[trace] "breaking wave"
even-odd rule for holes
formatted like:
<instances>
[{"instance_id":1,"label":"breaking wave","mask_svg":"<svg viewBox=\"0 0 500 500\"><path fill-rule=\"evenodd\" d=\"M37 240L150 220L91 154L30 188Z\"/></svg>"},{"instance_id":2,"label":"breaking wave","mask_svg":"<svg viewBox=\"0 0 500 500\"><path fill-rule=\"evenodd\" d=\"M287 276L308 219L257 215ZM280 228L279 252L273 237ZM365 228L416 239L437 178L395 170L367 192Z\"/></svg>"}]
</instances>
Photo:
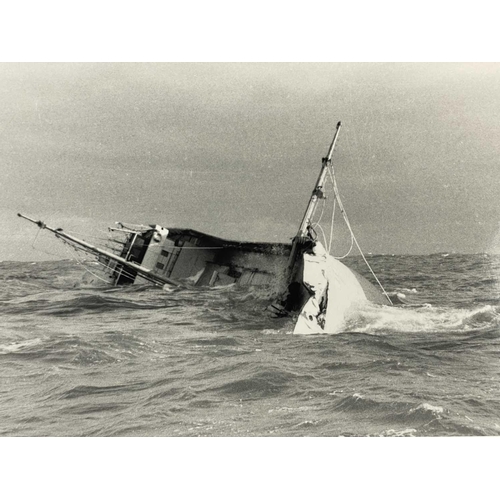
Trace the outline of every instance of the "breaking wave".
<instances>
[{"instance_id":1,"label":"breaking wave","mask_svg":"<svg viewBox=\"0 0 500 500\"><path fill-rule=\"evenodd\" d=\"M352 312L346 330L375 334L382 334L402 332L408 333L413 332L417 333L422 332L467 332L496 327L500 324L500 307L490 305L480 306L470 309L462 309L442 307L436 307L426 304L419 307L396 307L376 306L367 304Z\"/></svg>"}]
</instances>

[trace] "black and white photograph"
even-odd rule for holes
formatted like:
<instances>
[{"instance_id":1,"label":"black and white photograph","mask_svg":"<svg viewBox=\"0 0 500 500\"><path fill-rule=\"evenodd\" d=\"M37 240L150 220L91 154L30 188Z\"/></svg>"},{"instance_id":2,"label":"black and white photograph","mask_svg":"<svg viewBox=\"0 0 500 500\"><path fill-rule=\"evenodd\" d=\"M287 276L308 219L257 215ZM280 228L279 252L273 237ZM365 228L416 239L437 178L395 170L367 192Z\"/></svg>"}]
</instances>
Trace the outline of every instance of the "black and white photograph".
<instances>
[{"instance_id":1,"label":"black and white photograph","mask_svg":"<svg viewBox=\"0 0 500 500\"><path fill-rule=\"evenodd\" d=\"M3 404L2 435L32 436L416 436L499 435L498 305L500 261L498 147L500 99L500 64L253 63L3 64L1 80L9 101L2 106L7 124L3 154L2 261L2 376L15 380Z\"/></svg>"},{"instance_id":2,"label":"black and white photograph","mask_svg":"<svg viewBox=\"0 0 500 500\"><path fill-rule=\"evenodd\" d=\"M312 437L332 451L362 442L422 443L421 438L497 438L500 434L500 62L362 60L274 60L190 58L183 60L87 60L79 57L11 60L0 63L1 138L0 271L0 436L13 447L24 438L199 438L195 440L153 440L162 450L209 442L214 450L222 440L202 438L232 438L230 446L263 441L234 438L287 438L285 448ZM144 442L126 439L109 443Z\"/></svg>"}]
</instances>

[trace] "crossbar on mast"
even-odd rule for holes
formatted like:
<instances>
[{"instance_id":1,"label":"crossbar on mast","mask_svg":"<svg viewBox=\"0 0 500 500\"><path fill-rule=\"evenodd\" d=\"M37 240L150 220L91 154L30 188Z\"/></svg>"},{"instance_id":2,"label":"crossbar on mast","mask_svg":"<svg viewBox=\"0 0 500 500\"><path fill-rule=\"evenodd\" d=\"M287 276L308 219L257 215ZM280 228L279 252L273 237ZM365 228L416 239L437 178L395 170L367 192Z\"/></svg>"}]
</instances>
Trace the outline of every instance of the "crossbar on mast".
<instances>
[{"instance_id":1,"label":"crossbar on mast","mask_svg":"<svg viewBox=\"0 0 500 500\"><path fill-rule=\"evenodd\" d=\"M297 234L298 237L304 237L308 235L308 230L315 212L318 200L323 196L323 188L328 168L331 164L331 160L332 156L341 126L340 120L337 125L336 131L326 157L322 158L322 167L304 215Z\"/></svg>"}]
</instances>

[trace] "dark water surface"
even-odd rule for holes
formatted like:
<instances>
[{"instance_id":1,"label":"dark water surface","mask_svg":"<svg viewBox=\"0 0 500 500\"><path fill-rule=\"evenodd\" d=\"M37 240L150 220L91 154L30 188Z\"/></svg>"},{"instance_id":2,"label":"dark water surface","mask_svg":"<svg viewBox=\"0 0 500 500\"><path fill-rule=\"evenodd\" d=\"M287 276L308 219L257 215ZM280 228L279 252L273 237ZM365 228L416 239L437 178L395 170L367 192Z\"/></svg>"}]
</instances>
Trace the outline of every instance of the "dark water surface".
<instances>
[{"instance_id":1,"label":"dark water surface","mask_svg":"<svg viewBox=\"0 0 500 500\"><path fill-rule=\"evenodd\" d=\"M147 286L121 288L87 283L82 269L70 261L26 263L0 262L0 436L405 436L500 435L500 350L499 299L500 257L483 255L377 256L369 261L388 291L404 293L409 304L396 308L369 305L353 312L343 334L293 337L291 319L272 320L263 311L267 303L264 293L231 287L199 291L165 290ZM345 261L355 269L364 270L358 258Z\"/></svg>"}]
</instances>

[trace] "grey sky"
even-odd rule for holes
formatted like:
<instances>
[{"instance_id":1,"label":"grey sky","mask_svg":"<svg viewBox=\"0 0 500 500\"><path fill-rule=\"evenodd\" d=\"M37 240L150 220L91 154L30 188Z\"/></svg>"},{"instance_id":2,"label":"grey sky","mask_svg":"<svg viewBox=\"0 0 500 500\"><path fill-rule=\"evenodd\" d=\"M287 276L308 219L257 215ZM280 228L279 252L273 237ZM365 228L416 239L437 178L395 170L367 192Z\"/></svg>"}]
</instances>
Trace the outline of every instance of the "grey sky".
<instances>
[{"instance_id":1,"label":"grey sky","mask_svg":"<svg viewBox=\"0 0 500 500\"><path fill-rule=\"evenodd\" d=\"M221 236L253 240L286 241L295 233L338 120L344 122L334 159L340 191L354 231L364 251L376 253L492 252L500 221L500 138L500 64L347 63L87 64L8 64L0 65L1 136L0 260L42 260L50 257L30 248L37 228L16 217L18 211L77 232L94 232L116 221L190 227Z\"/></svg>"}]
</instances>

